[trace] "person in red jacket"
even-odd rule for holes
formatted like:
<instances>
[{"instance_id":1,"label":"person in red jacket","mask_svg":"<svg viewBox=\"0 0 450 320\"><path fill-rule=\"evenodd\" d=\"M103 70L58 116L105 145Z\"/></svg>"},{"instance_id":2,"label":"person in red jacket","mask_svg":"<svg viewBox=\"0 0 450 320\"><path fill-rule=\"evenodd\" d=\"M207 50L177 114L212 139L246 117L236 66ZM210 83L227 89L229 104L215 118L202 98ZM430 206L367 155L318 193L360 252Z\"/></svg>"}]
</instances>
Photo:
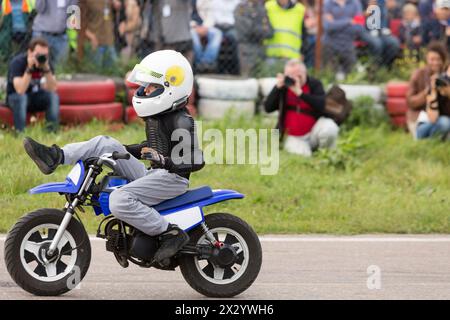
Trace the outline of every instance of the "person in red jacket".
<instances>
[{"instance_id":1,"label":"person in red jacket","mask_svg":"<svg viewBox=\"0 0 450 320\"><path fill-rule=\"evenodd\" d=\"M287 135L284 146L285 150L291 153L309 157L313 151L322 148L332 148L336 146L339 130L338 125L330 118L324 117L326 97L324 89L322 84L319 80L307 75L307 70L305 65L298 59L292 59L285 64L284 74L277 74L277 83L265 101L265 108L266 112L271 112L279 110L279 119L277 127L280 130L281 136Z\"/></svg>"}]
</instances>

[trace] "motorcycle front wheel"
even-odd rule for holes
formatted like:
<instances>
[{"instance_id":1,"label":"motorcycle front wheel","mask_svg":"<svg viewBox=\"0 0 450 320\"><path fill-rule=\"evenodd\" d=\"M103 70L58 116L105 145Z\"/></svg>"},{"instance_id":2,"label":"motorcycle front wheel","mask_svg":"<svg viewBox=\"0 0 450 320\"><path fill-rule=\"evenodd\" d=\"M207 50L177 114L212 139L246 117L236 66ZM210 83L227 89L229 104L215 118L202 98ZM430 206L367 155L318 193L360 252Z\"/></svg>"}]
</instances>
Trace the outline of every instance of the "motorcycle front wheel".
<instances>
[{"instance_id":1,"label":"motorcycle front wheel","mask_svg":"<svg viewBox=\"0 0 450 320\"><path fill-rule=\"evenodd\" d=\"M56 255L49 260L46 253L64 216L64 212L56 209L40 209L24 216L17 222L8 234L5 243L4 257L7 269L11 277L21 288L30 293L39 296L58 296L75 288L85 276L90 265L91 253L90 241L84 228L78 220L72 219L63 235L57 248Z\"/></svg>"}]
</instances>

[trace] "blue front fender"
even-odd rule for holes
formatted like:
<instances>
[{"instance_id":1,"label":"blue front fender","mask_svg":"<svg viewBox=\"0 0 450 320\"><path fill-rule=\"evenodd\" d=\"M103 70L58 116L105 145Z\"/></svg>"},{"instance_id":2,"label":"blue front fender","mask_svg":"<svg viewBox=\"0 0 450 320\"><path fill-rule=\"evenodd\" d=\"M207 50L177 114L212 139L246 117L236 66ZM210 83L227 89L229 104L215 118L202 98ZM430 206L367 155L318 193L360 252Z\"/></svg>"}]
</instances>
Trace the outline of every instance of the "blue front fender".
<instances>
[{"instance_id":1,"label":"blue front fender","mask_svg":"<svg viewBox=\"0 0 450 320\"><path fill-rule=\"evenodd\" d=\"M85 173L85 169L82 161L79 161L74 167L69 174L64 182L59 182L47 183L36 187L28 191L31 194L54 193L54 192L65 193L69 193L73 194L78 192L83 182Z\"/></svg>"}]
</instances>

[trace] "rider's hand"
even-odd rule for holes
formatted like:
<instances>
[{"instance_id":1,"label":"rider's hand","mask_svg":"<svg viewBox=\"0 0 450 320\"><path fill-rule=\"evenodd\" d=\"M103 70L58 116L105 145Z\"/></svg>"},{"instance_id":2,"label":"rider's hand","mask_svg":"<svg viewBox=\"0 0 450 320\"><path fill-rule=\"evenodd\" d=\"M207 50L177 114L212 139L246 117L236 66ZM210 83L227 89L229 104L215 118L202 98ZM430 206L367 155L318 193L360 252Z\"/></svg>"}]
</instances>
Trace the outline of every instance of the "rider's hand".
<instances>
[{"instance_id":1,"label":"rider's hand","mask_svg":"<svg viewBox=\"0 0 450 320\"><path fill-rule=\"evenodd\" d=\"M156 151L155 149L147 147L143 147L141 151L141 155L142 159L146 160L150 160L152 169L153 168L164 168L165 164L165 160L163 156Z\"/></svg>"}]
</instances>

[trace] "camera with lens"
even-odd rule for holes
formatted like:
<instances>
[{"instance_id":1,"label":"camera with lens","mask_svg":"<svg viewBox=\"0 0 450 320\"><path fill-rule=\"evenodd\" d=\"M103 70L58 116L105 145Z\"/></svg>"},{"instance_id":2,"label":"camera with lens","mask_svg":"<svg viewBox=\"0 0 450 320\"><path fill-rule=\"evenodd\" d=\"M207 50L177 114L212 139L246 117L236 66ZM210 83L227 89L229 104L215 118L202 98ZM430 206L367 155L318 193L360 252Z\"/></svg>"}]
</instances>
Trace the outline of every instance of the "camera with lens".
<instances>
[{"instance_id":1,"label":"camera with lens","mask_svg":"<svg viewBox=\"0 0 450 320\"><path fill-rule=\"evenodd\" d=\"M45 54L37 54L35 57L36 60L38 64L38 66L34 66L31 68L31 72L40 72L44 71L46 62L47 62L48 58L49 57Z\"/></svg>"},{"instance_id":2,"label":"camera with lens","mask_svg":"<svg viewBox=\"0 0 450 320\"><path fill-rule=\"evenodd\" d=\"M288 76L285 76L284 83L285 86L288 87L293 86L295 84L295 80L292 78Z\"/></svg>"},{"instance_id":3,"label":"camera with lens","mask_svg":"<svg viewBox=\"0 0 450 320\"><path fill-rule=\"evenodd\" d=\"M36 59L39 65L44 65L47 61L48 58L47 55L43 54L38 54L40 55L36 55Z\"/></svg>"},{"instance_id":4,"label":"camera with lens","mask_svg":"<svg viewBox=\"0 0 450 320\"><path fill-rule=\"evenodd\" d=\"M435 83L436 87L436 88L448 86L450 85L450 76L447 74L442 74L437 78Z\"/></svg>"}]
</instances>

